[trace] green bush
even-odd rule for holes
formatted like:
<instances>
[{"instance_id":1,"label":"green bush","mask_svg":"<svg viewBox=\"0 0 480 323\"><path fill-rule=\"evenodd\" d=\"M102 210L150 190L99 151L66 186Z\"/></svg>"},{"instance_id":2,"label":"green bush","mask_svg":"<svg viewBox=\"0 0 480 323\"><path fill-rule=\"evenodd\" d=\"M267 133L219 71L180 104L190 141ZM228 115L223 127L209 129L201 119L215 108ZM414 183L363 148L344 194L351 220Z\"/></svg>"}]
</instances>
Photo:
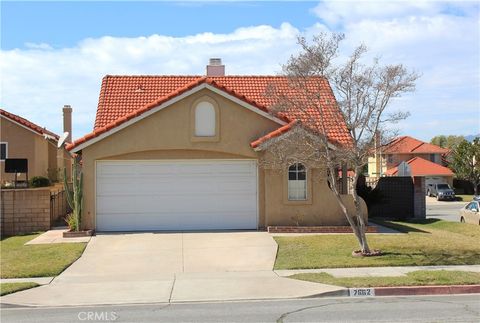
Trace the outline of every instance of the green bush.
<instances>
[{"instance_id":1,"label":"green bush","mask_svg":"<svg viewBox=\"0 0 480 323\"><path fill-rule=\"evenodd\" d=\"M70 231L77 231L78 227L77 219L74 215L73 213L69 213L64 219L68 226Z\"/></svg>"},{"instance_id":2,"label":"green bush","mask_svg":"<svg viewBox=\"0 0 480 323\"><path fill-rule=\"evenodd\" d=\"M50 186L50 181L48 178L41 176L34 176L30 181L30 187L35 187L33 188L40 187L45 187Z\"/></svg>"}]
</instances>

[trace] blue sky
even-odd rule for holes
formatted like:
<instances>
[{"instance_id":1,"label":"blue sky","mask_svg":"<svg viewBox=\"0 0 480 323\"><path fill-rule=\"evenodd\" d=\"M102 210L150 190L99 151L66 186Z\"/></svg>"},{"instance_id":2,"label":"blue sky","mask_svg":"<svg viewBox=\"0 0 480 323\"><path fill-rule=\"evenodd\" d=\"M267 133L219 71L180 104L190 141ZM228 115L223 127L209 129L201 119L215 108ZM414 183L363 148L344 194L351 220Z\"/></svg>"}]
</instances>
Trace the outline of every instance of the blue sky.
<instances>
[{"instance_id":1,"label":"blue sky","mask_svg":"<svg viewBox=\"0 0 480 323\"><path fill-rule=\"evenodd\" d=\"M222 57L227 66L227 74L274 74L280 71L280 66L297 50L295 39L298 34L310 36L320 31L342 31L347 35L341 50L346 53L362 41L371 49L371 57L379 55L384 63L401 63L423 74L417 85L417 91L393 102L392 109L410 110L411 117L399 125L401 133L427 140L438 134L459 134L466 135L480 132L480 82L479 6L477 2L396 1L384 2L359 1L287 2L11 2L1 1L1 89L0 106L61 134L61 108L65 103L74 107L74 138L79 137L92 130L101 79L105 74L203 74L208 57Z\"/></svg>"},{"instance_id":2,"label":"blue sky","mask_svg":"<svg viewBox=\"0 0 480 323\"><path fill-rule=\"evenodd\" d=\"M93 3L79 2L3 2L2 26L3 30L1 44L3 49L23 48L26 42L37 43L48 43L54 47L68 47L73 46L79 41L88 37L94 38L103 36L128 37L134 37L158 34L180 37L191 35L201 32L224 33L231 32L240 27L266 24L278 27L283 21L289 21L298 28L302 29L315 23L318 19L309 10L315 4L311 2L242 2L208 3L183 2L179 3L171 2L97 2Z\"/></svg>"}]
</instances>

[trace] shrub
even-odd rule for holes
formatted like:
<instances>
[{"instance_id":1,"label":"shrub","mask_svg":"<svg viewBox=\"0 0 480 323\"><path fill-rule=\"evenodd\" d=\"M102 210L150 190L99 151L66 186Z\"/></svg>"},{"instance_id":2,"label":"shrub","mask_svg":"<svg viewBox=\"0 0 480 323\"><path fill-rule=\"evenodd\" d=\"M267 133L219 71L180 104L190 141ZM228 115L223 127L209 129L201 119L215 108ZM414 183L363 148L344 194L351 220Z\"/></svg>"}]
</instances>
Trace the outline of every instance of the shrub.
<instances>
[{"instance_id":1,"label":"shrub","mask_svg":"<svg viewBox=\"0 0 480 323\"><path fill-rule=\"evenodd\" d=\"M78 228L77 222L77 218L75 217L73 213L69 213L64 219L68 226L70 231L77 231L77 226Z\"/></svg>"},{"instance_id":2,"label":"shrub","mask_svg":"<svg viewBox=\"0 0 480 323\"><path fill-rule=\"evenodd\" d=\"M50 181L48 178L41 176L34 176L30 181L30 187L45 187L50 186Z\"/></svg>"}]
</instances>

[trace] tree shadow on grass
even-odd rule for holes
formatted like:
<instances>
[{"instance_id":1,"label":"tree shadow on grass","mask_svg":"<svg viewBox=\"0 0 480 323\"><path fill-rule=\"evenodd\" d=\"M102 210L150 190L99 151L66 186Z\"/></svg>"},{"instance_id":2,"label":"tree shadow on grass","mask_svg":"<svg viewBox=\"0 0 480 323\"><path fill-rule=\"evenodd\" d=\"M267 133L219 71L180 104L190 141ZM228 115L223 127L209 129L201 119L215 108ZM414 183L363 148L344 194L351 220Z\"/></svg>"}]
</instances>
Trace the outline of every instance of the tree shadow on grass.
<instances>
[{"instance_id":1,"label":"tree shadow on grass","mask_svg":"<svg viewBox=\"0 0 480 323\"><path fill-rule=\"evenodd\" d=\"M409 232L424 233L431 234L430 232L419 229L412 226L409 226L410 222L412 224L430 224L434 222L439 221L438 219L427 219L404 222L400 223L391 221L398 221L394 219L376 218L375 219L371 219L371 221L378 224L389 228L394 229L403 233L411 233Z\"/></svg>"}]
</instances>

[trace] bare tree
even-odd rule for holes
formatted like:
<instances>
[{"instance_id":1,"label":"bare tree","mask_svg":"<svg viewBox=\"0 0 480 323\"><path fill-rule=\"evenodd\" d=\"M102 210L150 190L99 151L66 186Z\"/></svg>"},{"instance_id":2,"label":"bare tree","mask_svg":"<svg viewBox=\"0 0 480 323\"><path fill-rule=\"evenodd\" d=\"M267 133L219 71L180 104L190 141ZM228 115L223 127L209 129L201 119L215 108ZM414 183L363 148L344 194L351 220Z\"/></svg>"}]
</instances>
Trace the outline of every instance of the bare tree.
<instances>
[{"instance_id":1,"label":"bare tree","mask_svg":"<svg viewBox=\"0 0 480 323\"><path fill-rule=\"evenodd\" d=\"M298 129L292 132L297 135L304 134L304 140L294 141L282 136L277 140L265 143L262 149L266 151L264 159L275 160L277 165L283 167L294 159L302 160L308 164L314 163L320 168L326 168L331 188L360 245L362 254L367 255L372 253L366 239L366 223L362 216L361 201L355 189L361 170L367 162L375 147L376 134L381 133L384 140L389 140L394 133L391 129L391 125L409 116L406 112L387 112L387 108L392 99L415 89L415 83L420 75L409 71L402 65L380 65L379 59L374 59L370 65L363 64L367 50L364 45L358 46L348 58L342 62L338 62L339 44L345 37L341 34L333 34L321 33L313 38L311 43L301 36L298 40L301 50L299 54L292 56L282 69L287 81L284 86L271 85L267 93L275 99L276 103L272 109L272 113L286 115L295 120L289 127ZM355 214L349 214L337 186L338 169L340 164L347 164L354 172L352 196L355 207ZM347 135L340 140L334 140L342 129L348 129ZM325 93L332 90L337 100L332 102Z\"/></svg>"}]
</instances>

